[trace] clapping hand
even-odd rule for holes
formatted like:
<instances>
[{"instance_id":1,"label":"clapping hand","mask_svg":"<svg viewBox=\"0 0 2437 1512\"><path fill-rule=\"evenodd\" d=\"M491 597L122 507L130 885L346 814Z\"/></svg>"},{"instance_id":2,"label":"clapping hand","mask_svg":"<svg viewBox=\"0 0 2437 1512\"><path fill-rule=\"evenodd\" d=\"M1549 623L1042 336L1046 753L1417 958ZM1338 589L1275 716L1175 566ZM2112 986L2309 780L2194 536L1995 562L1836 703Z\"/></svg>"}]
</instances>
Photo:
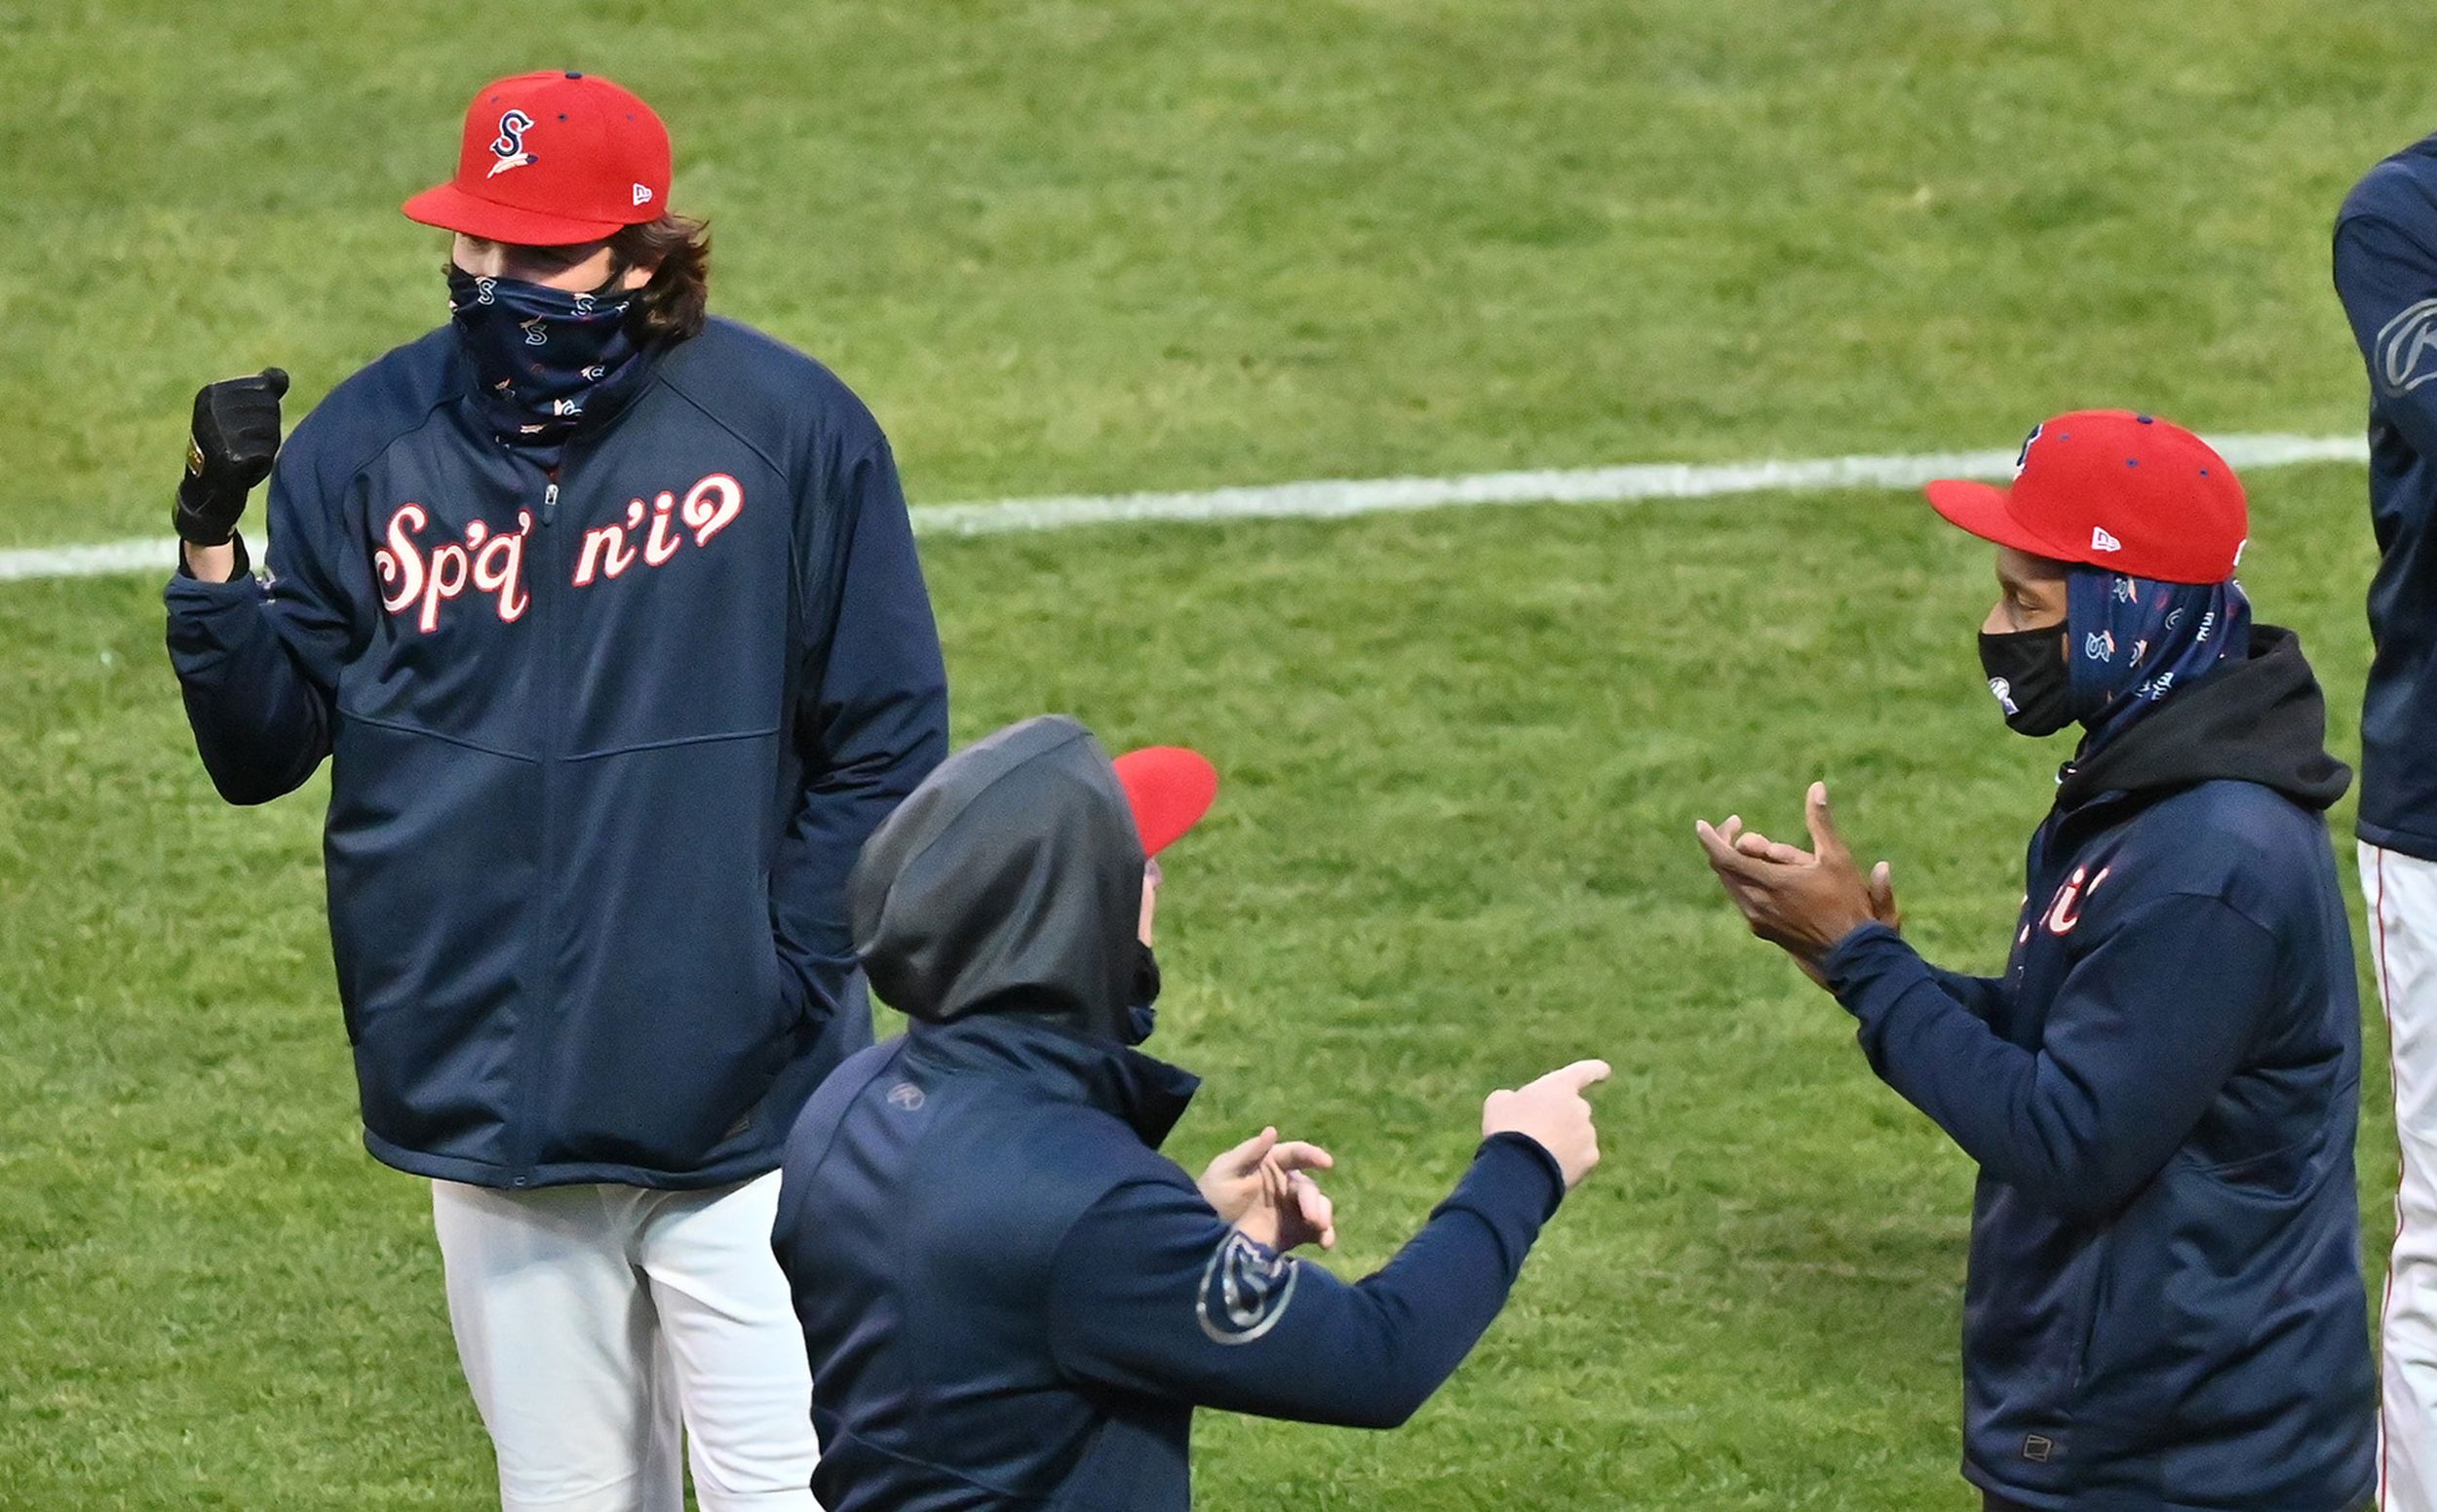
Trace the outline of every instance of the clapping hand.
<instances>
[{"instance_id":1,"label":"clapping hand","mask_svg":"<svg viewBox=\"0 0 2437 1512\"><path fill-rule=\"evenodd\" d=\"M1695 829L1714 871L1755 934L1781 946L1814 981L1824 981L1820 964L1832 949L1853 930L1874 921L1900 928L1901 914L1893 895L1889 865L1880 861L1866 877L1834 826L1824 783L1814 783L1806 794L1805 819L1814 849L1808 851L1745 829L1736 815L1717 826L1698 820Z\"/></svg>"}]
</instances>

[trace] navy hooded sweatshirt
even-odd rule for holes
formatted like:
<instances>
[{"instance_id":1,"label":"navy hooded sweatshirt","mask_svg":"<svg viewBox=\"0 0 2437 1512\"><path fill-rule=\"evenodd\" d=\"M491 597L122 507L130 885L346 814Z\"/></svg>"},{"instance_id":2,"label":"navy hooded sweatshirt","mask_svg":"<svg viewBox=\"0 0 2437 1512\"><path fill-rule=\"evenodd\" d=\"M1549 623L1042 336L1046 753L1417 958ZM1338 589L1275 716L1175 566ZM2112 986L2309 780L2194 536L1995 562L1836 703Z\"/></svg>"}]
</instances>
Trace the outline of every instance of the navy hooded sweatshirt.
<instances>
[{"instance_id":1,"label":"navy hooded sweatshirt","mask_svg":"<svg viewBox=\"0 0 2437 1512\"><path fill-rule=\"evenodd\" d=\"M2349 778L2324 748L2324 704L2293 634L2259 625L2250 656L2184 688L2067 772L2027 858L2027 898L2005 976L1980 980L1934 970L1889 928L1869 924L1839 944L1824 963L1832 989L1856 1018L1872 1067L1980 1163L1964 1308L1965 1476L2018 1504L2060 1512L2347 1512L2372 1493L2377 1424L2353 1164L2360 1057L2358 1008L2348 925L2323 815Z\"/></svg>"},{"instance_id":2,"label":"navy hooded sweatshirt","mask_svg":"<svg viewBox=\"0 0 2437 1512\"><path fill-rule=\"evenodd\" d=\"M843 884L863 839L945 754L945 672L892 456L868 409L819 364L746 328L715 319L701 334L651 354L648 376L622 407L576 432L554 474L490 435L452 327L393 351L340 385L293 430L271 477L266 581L173 579L168 591L170 651L204 763L224 798L256 804L291 791L331 758L325 854L333 953L370 1152L406 1172L497 1187L597 1182L670 1187L724 1185L773 1169L788 1126L822 1075L870 1036L845 918Z\"/></svg>"},{"instance_id":3,"label":"navy hooded sweatshirt","mask_svg":"<svg viewBox=\"0 0 2437 1512\"><path fill-rule=\"evenodd\" d=\"M1564 1187L1555 1160L1526 1136L1493 1136L1427 1224L1379 1273L1350 1285L1316 1264L1275 1255L1220 1221L1187 1173L1156 1150L1197 1085L1193 1077L1089 1027L1125 1022L1144 856L1105 753L1073 721L1047 717L1011 727L951 757L872 840L852 883L857 943L880 995L917 1017L908 1035L858 1054L817 1093L789 1141L775 1236L818 1383L811 1411L823 1451L812 1488L829 1512L1177 1512L1190 1505L1189 1427L1195 1406L1310 1421L1384 1428L1403 1421L1444 1381L1489 1325Z\"/></svg>"}]
</instances>

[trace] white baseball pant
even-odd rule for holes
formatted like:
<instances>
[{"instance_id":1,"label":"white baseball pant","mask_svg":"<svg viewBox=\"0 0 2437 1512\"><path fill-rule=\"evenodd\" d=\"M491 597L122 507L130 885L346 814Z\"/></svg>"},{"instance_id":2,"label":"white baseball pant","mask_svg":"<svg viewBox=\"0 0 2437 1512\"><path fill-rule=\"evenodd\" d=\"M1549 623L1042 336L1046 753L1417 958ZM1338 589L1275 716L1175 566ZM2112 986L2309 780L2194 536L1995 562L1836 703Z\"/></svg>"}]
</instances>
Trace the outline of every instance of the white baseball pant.
<instances>
[{"instance_id":1,"label":"white baseball pant","mask_svg":"<svg viewBox=\"0 0 2437 1512\"><path fill-rule=\"evenodd\" d=\"M2381 1319L2380 1506L2387 1512L2437 1512L2437 864L2362 842L2359 857L2373 960L2388 1025L2401 1175L2395 1208L2396 1226Z\"/></svg>"},{"instance_id":2,"label":"white baseball pant","mask_svg":"<svg viewBox=\"0 0 2437 1512\"><path fill-rule=\"evenodd\" d=\"M702 1512L818 1512L809 1486L818 1447L810 1422L811 1384L800 1330L770 1244L780 1178L776 1172L739 1185L688 1192L595 1183L514 1191L435 1181L433 1202L451 1319L464 1372L497 1454L503 1512L682 1512L681 1429Z\"/></svg>"}]
</instances>

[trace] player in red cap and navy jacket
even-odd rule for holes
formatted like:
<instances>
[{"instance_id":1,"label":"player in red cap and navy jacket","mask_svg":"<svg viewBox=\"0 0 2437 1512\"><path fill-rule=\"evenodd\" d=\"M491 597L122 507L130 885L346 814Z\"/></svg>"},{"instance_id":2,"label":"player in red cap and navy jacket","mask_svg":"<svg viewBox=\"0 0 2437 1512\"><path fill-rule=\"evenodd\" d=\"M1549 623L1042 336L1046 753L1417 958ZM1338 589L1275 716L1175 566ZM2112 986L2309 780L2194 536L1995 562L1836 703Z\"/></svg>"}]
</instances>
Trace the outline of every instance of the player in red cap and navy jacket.
<instances>
[{"instance_id":1,"label":"player in red cap and navy jacket","mask_svg":"<svg viewBox=\"0 0 2437 1512\"><path fill-rule=\"evenodd\" d=\"M1977 979L1933 968L1902 939L1885 865L1865 876L1831 824L1824 785L1808 795L1809 853L1744 829L1738 818L1697 828L1712 864L1756 933L1782 946L1855 1017L1871 1066L1980 1164L1964 1311L1965 1471L1992 1508L2349 1512L2373 1494L2376 1421L2353 1164L2360 1047L2349 928L2323 816L2350 776L2324 748L2324 700L2292 632L2254 623L2233 573L2248 530L2245 499L2231 469L2196 436L2144 414L2088 410L2049 419L2027 442L2012 487L1950 481L1928 488L1941 515L1995 544L2001 595L1980 633L1982 665L2009 726L2038 736L2078 721L2085 732L2028 853L2026 896L2003 975Z\"/></svg>"},{"instance_id":2,"label":"player in red cap and navy jacket","mask_svg":"<svg viewBox=\"0 0 2437 1512\"><path fill-rule=\"evenodd\" d=\"M279 450L279 371L203 390L174 518L184 548L169 596L169 642L205 766L231 802L270 800L332 761L326 851L332 942L370 1152L429 1180L463 1369L496 1446L503 1505L567 1512L678 1512L681 1425L703 1508L809 1509L815 1453L804 1350L769 1243L782 1140L821 1077L871 1035L845 919L844 882L862 841L946 754L941 652L888 444L867 408L820 364L706 311L707 252L699 223L669 214L670 142L658 117L636 96L597 76L535 72L486 85L470 107L454 179L406 202L409 217L456 233L447 269L452 321L341 382ZM235 528L251 485L270 476L268 578L255 581Z\"/></svg>"}]
</instances>

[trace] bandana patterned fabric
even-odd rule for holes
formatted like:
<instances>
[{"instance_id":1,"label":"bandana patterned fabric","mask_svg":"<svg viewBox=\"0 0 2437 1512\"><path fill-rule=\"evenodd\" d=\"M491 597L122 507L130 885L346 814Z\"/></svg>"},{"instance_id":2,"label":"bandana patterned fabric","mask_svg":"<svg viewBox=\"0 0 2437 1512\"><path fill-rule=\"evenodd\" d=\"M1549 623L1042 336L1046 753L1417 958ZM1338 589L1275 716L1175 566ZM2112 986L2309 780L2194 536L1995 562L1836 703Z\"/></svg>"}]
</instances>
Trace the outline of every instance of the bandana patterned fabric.
<instances>
[{"instance_id":1,"label":"bandana patterned fabric","mask_svg":"<svg viewBox=\"0 0 2437 1512\"><path fill-rule=\"evenodd\" d=\"M555 465L560 448L589 413L605 414L615 409L643 371L642 355L624 329L633 296L606 297L514 280L474 276L451 264L448 271L452 317L473 364L484 411L500 441L546 453L545 465Z\"/></svg>"},{"instance_id":2,"label":"bandana patterned fabric","mask_svg":"<svg viewBox=\"0 0 2437 1512\"><path fill-rule=\"evenodd\" d=\"M2112 738L2179 688L2199 679L2225 660L2249 655L2251 609L2238 581L2196 586L2130 576L2075 564L2069 577L2069 656L2074 713L2094 739Z\"/></svg>"}]
</instances>

